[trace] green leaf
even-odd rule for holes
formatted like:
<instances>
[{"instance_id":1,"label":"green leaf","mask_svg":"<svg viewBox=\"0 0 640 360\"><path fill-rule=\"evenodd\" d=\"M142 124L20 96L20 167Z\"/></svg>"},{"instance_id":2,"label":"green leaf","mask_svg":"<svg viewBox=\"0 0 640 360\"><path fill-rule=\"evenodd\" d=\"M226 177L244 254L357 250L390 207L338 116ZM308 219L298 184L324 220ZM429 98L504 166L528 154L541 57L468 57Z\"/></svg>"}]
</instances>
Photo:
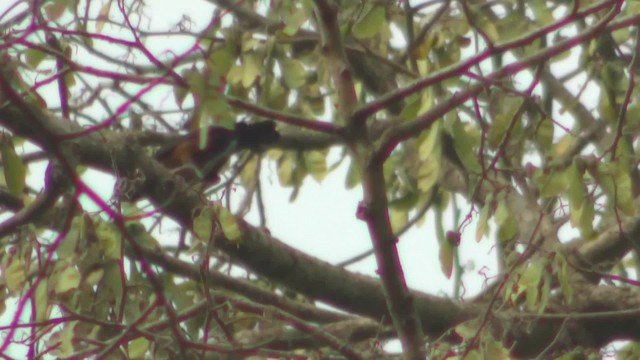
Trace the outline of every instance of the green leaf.
<instances>
[{"instance_id":1,"label":"green leaf","mask_svg":"<svg viewBox=\"0 0 640 360\"><path fill-rule=\"evenodd\" d=\"M536 23L542 25L546 25L551 23L555 21L552 12L550 8L546 3L546 1L538 0L533 1L529 1L528 4L533 12L535 19Z\"/></svg>"},{"instance_id":2,"label":"green leaf","mask_svg":"<svg viewBox=\"0 0 640 360\"><path fill-rule=\"evenodd\" d=\"M309 14L302 9L296 9L299 11L295 11L289 16L287 16L283 19L286 25L284 29L282 29L282 33L288 36L293 36L297 33L299 29L305 22L308 18Z\"/></svg>"},{"instance_id":3,"label":"green leaf","mask_svg":"<svg viewBox=\"0 0 640 360\"><path fill-rule=\"evenodd\" d=\"M230 108L228 103L223 97L217 96L213 96L205 99L205 100L202 104L202 116L204 116L204 119L213 119L218 121L214 121L219 124L225 117L224 115L228 115L230 112Z\"/></svg>"},{"instance_id":4,"label":"green leaf","mask_svg":"<svg viewBox=\"0 0 640 360\"><path fill-rule=\"evenodd\" d=\"M500 33L498 29L494 23L493 22L482 19L479 23L479 25L490 40L491 41L495 43L496 41L500 39Z\"/></svg>"},{"instance_id":5,"label":"green leaf","mask_svg":"<svg viewBox=\"0 0 640 360\"><path fill-rule=\"evenodd\" d=\"M117 262L109 262L104 267L104 275L99 283L98 301L113 302L115 303L115 308L119 307L122 300L123 286L119 266Z\"/></svg>"},{"instance_id":6,"label":"green leaf","mask_svg":"<svg viewBox=\"0 0 640 360\"><path fill-rule=\"evenodd\" d=\"M377 6L372 8L353 26L352 31L353 36L358 39L364 39L372 37L380 33L383 28L387 26L385 16L385 8Z\"/></svg>"},{"instance_id":7,"label":"green leaf","mask_svg":"<svg viewBox=\"0 0 640 360\"><path fill-rule=\"evenodd\" d=\"M52 335L48 341L46 347L55 349L51 354L62 358L66 358L74 352L74 340L76 328L78 321L74 320L75 321L66 322L63 326L62 330L60 330L52 334Z\"/></svg>"},{"instance_id":8,"label":"green leaf","mask_svg":"<svg viewBox=\"0 0 640 360\"><path fill-rule=\"evenodd\" d=\"M200 214L193 219L193 231L197 238L201 241L206 242L210 241L212 235L213 229L213 220L214 214L213 210L209 207L205 207L200 209Z\"/></svg>"},{"instance_id":9,"label":"green leaf","mask_svg":"<svg viewBox=\"0 0 640 360\"><path fill-rule=\"evenodd\" d=\"M228 83L229 84L235 86L239 86L242 84L244 75L243 71L244 67L243 65L233 65L227 74L226 78Z\"/></svg>"},{"instance_id":10,"label":"green leaf","mask_svg":"<svg viewBox=\"0 0 640 360\"><path fill-rule=\"evenodd\" d=\"M228 74L235 62L235 58L229 53L228 49L224 48L221 48L212 52L208 59L207 64L212 75L219 76L224 76Z\"/></svg>"},{"instance_id":11,"label":"green leaf","mask_svg":"<svg viewBox=\"0 0 640 360\"><path fill-rule=\"evenodd\" d=\"M83 249L78 249L78 244L80 239L86 237L85 230L85 222L83 216L77 216L73 218L73 219L69 230L56 249L56 254L59 259L66 259L74 257L78 255L77 251Z\"/></svg>"},{"instance_id":12,"label":"green leaf","mask_svg":"<svg viewBox=\"0 0 640 360\"><path fill-rule=\"evenodd\" d=\"M281 60L281 67L285 84L292 89L298 88L306 84L306 71L304 66L300 60L286 58Z\"/></svg>"},{"instance_id":13,"label":"green leaf","mask_svg":"<svg viewBox=\"0 0 640 360\"><path fill-rule=\"evenodd\" d=\"M85 283L90 286L94 286L98 284L104 276L104 269L100 268L90 272L85 276Z\"/></svg>"},{"instance_id":14,"label":"green leaf","mask_svg":"<svg viewBox=\"0 0 640 360\"><path fill-rule=\"evenodd\" d=\"M470 339L476 336L477 332L480 330L476 324L471 320L472 321L466 321L459 324L455 326L454 330L456 334L457 334L464 339Z\"/></svg>"},{"instance_id":15,"label":"green leaf","mask_svg":"<svg viewBox=\"0 0 640 360\"><path fill-rule=\"evenodd\" d=\"M555 159L564 156L574 143L575 137L571 134L566 134L559 139L554 145L551 152L551 157Z\"/></svg>"},{"instance_id":16,"label":"green leaf","mask_svg":"<svg viewBox=\"0 0 640 360\"><path fill-rule=\"evenodd\" d=\"M268 89L268 93L265 93L263 100L266 106L270 107L271 109L278 110L288 109L288 97L289 91L282 86L277 82L270 82Z\"/></svg>"},{"instance_id":17,"label":"green leaf","mask_svg":"<svg viewBox=\"0 0 640 360\"><path fill-rule=\"evenodd\" d=\"M408 223L408 212L397 208L390 208L389 211L389 215L391 226L394 232L397 232Z\"/></svg>"},{"instance_id":18,"label":"green leaf","mask_svg":"<svg viewBox=\"0 0 640 360\"><path fill-rule=\"evenodd\" d=\"M543 179L542 178L543 183L541 187L541 196L544 198L550 198L555 197L562 193L566 190L569 185L569 179L565 171L553 171L549 174L545 175L541 175ZM544 172L540 171L541 174Z\"/></svg>"},{"instance_id":19,"label":"green leaf","mask_svg":"<svg viewBox=\"0 0 640 360\"><path fill-rule=\"evenodd\" d=\"M278 176L281 186L290 186L294 185L294 172L296 165L296 160L291 152L286 152L281 157L278 162Z\"/></svg>"},{"instance_id":20,"label":"green leaf","mask_svg":"<svg viewBox=\"0 0 640 360\"><path fill-rule=\"evenodd\" d=\"M551 150L553 143L554 129L554 125L550 120L546 119L542 119L540 122L536 132L536 137L537 141L540 146L541 150L545 153Z\"/></svg>"},{"instance_id":21,"label":"green leaf","mask_svg":"<svg viewBox=\"0 0 640 360\"><path fill-rule=\"evenodd\" d=\"M551 286L553 282L553 278L549 272L545 271L542 278L542 285L540 293L538 309L538 313L541 314L545 311L551 298Z\"/></svg>"},{"instance_id":22,"label":"green leaf","mask_svg":"<svg viewBox=\"0 0 640 360\"><path fill-rule=\"evenodd\" d=\"M416 205L419 199L415 192L410 192L398 198L389 201L389 208L391 208L407 212L412 210Z\"/></svg>"},{"instance_id":23,"label":"green leaf","mask_svg":"<svg viewBox=\"0 0 640 360\"><path fill-rule=\"evenodd\" d=\"M14 148L13 139L9 138L4 140L2 143L2 155L4 171L4 176L10 193L18 197L22 196L24 192L27 169L20 156L18 156Z\"/></svg>"},{"instance_id":24,"label":"green leaf","mask_svg":"<svg viewBox=\"0 0 640 360\"><path fill-rule=\"evenodd\" d=\"M254 36L250 33L247 32L242 35L242 46L241 44L242 52L245 53L250 52L256 49L259 45L260 41L253 37Z\"/></svg>"},{"instance_id":25,"label":"green leaf","mask_svg":"<svg viewBox=\"0 0 640 360\"><path fill-rule=\"evenodd\" d=\"M132 223L125 225L128 231L137 244L146 249L157 251L161 249L159 242L148 232L144 225L140 223Z\"/></svg>"},{"instance_id":26,"label":"green leaf","mask_svg":"<svg viewBox=\"0 0 640 360\"><path fill-rule=\"evenodd\" d=\"M583 181L583 176L582 172L578 168L575 162L565 171L566 175L568 184L568 188L567 195L569 201L572 209L576 209L581 207L585 200L586 190Z\"/></svg>"},{"instance_id":27,"label":"green leaf","mask_svg":"<svg viewBox=\"0 0 640 360\"><path fill-rule=\"evenodd\" d=\"M118 260L121 258L121 253L122 237L117 227L109 223L102 222L97 225L96 231L96 236L98 237L100 245L105 257L109 259Z\"/></svg>"},{"instance_id":28,"label":"green leaf","mask_svg":"<svg viewBox=\"0 0 640 360\"><path fill-rule=\"evenodd\" d=\"M421 162L418 170L418 181L417 185L419 190L423 192L429 191L436 183L438 179L440 171L441 165L440 157L438 153L437 159L435 155L432 158L425 161Z\"/></svg>"},{"instance_id":29,"label":"green leaf","mask_svg":"<svg viewBox=\"0 0 640 360\"><path fill-rule=\"evenodd\" d=\"M485 203L481 210L479 214L476 231L476 242L480 242L484 236L488 235L490 230L490 226L488 221L490 217L491 213L491 205L493 196L490 194L485 201Z\"/></svg>"},{"instance_id":30,"label":"green leaf","mask_svg":"<svg viewBox=\"0 0 640 360\"><path fill-rule=\"evenodd\" d=\"M205 80L203 74L199 70L195 68L186 69L181 73L189 85L189 89L195 94L200 96L204 95L205 91Z\"/></svg>"},{"instance_id":31,"label":"green leaf","mask_svg":"<svg viewBox=\"0 0 640 360\"><path fill-rule=\"evenodd\" d=\"M609 97L605 91L601 91L598 106L598 110L601 118L605 120L606 122L610 123L614 123L618 116L615 110L610 101Z\"/></svg>"},{"instance_id":32,"label":"green leaf","mask_svg":"<svg viewBox=\"0 0 640 360\"><path fill-rule=\"evenodd\" d=\"M406 105L402 110L400 115L403 119L408 120L412 120L416 118L419 111L422 105L422 97L414 94L412 94L405 101Z\"/></svg>"},{"instance_id":33,"label":"green leaf","mask_svg":"<svg viewBox=\"0 0 640 360\"><path fill-rule=\"evenodd\" d=\"M566 192L570 208L570 220L573 227L578 227L584 237L589 237L593 235L593 222L595 214L594 204L592 203L583 180L584 176L584 166L579 166L577 158L565 172L565 177L568 184L568 189Z\"/></svg>"},{"instance_id":34,"label":"green leaf","mask_svg":"<svg viewBox=\"0 0 640 360\"><path fill-rule=\"evenodd\" d=\"M262 61L257 55L249 53L243 56L242 77L242 84L246 89L252 86L254 82L262 72L263 68Z\"/></svg>"},{"instance_id":35,"label":"green leaf","mask_svg":"<svg viewBox=\"0 0 640 360\"><path fill-rule=\"evenodd\" d=\"M498 204L497 208L495 212L494 217L496 223L499 227L498 232L498 239L501 241L508 241L513 239L517 235L518 231L518 226L510 211L504 198Z\"/></svg>"},{"instance_id":36,"label":"green leaf","mask_svg":"<svg viewBox=\"0 0 640 360\"><path fill-rule=\"evenodd\" d=\"M478 350L474 349L473 349L466 354L463 360L480 360L484 359L484 358Z\"/></svg>"},{"instance_id":37,"label":"green leaf","mask_svg":"<svg viewBox=\"0 0 640 360\"><path fill-rule=\"evenodd\" d=\"M354 161L351 161L348 168L347 175L345 181L345 185L346 189L351 189L353 188L360 183L360 177L359 172L356 165L355 165Z\"/></svg>"},{"instance_id":38,"label":"green leaf","mask_svg":"<svg viewBox=\"0 0 640 360\"><path fill-rule=\"evenodd\" d=\"M37 322L42 322L47 320L49 312L48 310L49 304L47 291L48 283L47 281L40 281L37 286L34 293L35 304L36 318L35 316Z\"/></svg>"},{"instance_id":39,"label":"green leaf","mask_svg":"<svg viewBox=\"0 0 640 360\"><path fill-rule=\"evenodd\" d=\"M441 121L436 121L426 133L426 136L421 136L422 140L420 143L418 151L420 160L427 160L434 151L434 149L440 150L440 146L436 147L439 143L440 135L440 127Z\"/></svg>"},{"instance_id":40,"label":"green leaf","mask_svg":"<svg viewBox=\"0 0 640 360\"><path fill-rule=\"evenodd\" d=\"M577 209L572 209L571 218L573 223L577 226L580 231L583 238L589 238L594 235L593 226L593 221L595 216L595 212L594 205L590 201L586 201Z\"/></svg>"},{"instance_id":41,"label":"green leaf","mask_svg":"<svg viewBox=\"0 0 640 360\"><path fill-rule=\"evenodd\" d=\"M25 55L25 61L28 66L33 69L37 68L38 65L46 58L48 54L37 49L30 48L26 50Z\"/></svg>"},{"instance_id":42,"label":"green leaf","mask_svg":"<svg viewBox=\"0 0 640 360\"><path fill-rule=\"evenodd\" d=\"M561 252L556 252L554 258L555 261L554 268L557 272L558 281L559 281L561 289L567 303L570 304L572 303L573 295L573 288L570 283L571 279L571 275L568 271L569 269L568 264L565 258Z\"/></svg>"},{"instance_id":43,"label":"green leaf","mask_svg":"<svg viewBox=\"0 0 640 360\"><path fill-rule=\"evenodd\" d=\"M514 121L516 122L520 120L514 118L524 101L521 97L506 96L498 99L495 107L499 108L498 112L495 116L493 123L490 126L487 135L487 142L492 149L497 149L503 142L507 131L511 126Z\"/></svg>"},{"instance_id":44,"label":"green leaf","mask_svg":"<svg viewBox=\"0 0 640 360\"><path fill-rule=\"evenodd\" d=\"M448 241L443 241L440 243L439 254L439 258L441 269L443 273L448 279L451 278L453 267L455 251L455 247Z\"/></svg>"},{"instance_id":45,"label":"green leaf","mask_svg":"<svg viewBox=\"0 0 640 360\"><path fill-rule=\"evenodd\" d=\"M182 105L186 97L190 92L191 91L187 88L180 86L172 86L173 90L174 100L179 107L182 107Z\"/></svg>"},{"instance_id":46,"label":"green leaf","mask_svg":"<svg viewBox=\"0 0 640 360\"><path fill-rule=\"evenodd\" d=\"M473 145L475 143L474 139L465 129L464 125L458 120L453 123L453 131L454 147L464 167L471 172L478 174L482 172L482 167Z\"/></svg>"},{"instance_id":47,"label":"green leaf","mask_svg":"<svg viewBox=\"0 0 640 360\"><path fill-rule=\"evenodd\" d=\"M487 359L506 359L510 358L510 352L505 348L501 342L497 341L489 334L488 339L483 340L484 346L483 358Z\"/></svg>"},{"instance_id":48,"label":"green leaf","mask_svg":"<svg viewBox=\"0 0 640 360\"><path fill-rule=\"evenodd\" d=\"M526 306L529 311L535 310L538 304L539 296L539 286L542 278L543 270L543 266L539 263L533 263L528 267L527 267L520 278L518 282L518 286L523 288L525 292L526 300Z\"/></svg>"},{"instance_id":49,"label":"green leaf","mask_svg":"<svg viewBox=\"0 0 640 360\"><path fill-rule=\"evenodd\" d=\"M130 359L142 359L146 353L150 346L150 342L146 338L142 337L138 337L127 344L127 354Z\"/></svg>"},{"instance_id":50,"label":"green leaf","mask_svg":"<svg viewBox=\"0 0 640 360\"><path fill-rule=\"evenodd\" d=\"M640 130L640 103L634 103L629 106L626 113L626 120L625 125L623 129L623 135L632 135L637 134Z\"/></svg>"},{"instance_id":51,"label":"green leaf","mask_svg":"<svg viewBox=\"0 0 640 360\"><path fill-rule=\"evenodd\" d=\"M628 79L624 72L625 71L623 65L612 62L605 62L604 65L600 69L600 78L604 85L609 89L617 93L624 93L628 86ZM604 95L608 100L609 96L608 95ZM604 38L597 41L605 41ZM603 93L607 93L604 90Z\"/></svg>"},{"instance_id":52,"label":"green leaf","mask_svg":"<svg viewBox=\"0 0 640 360\"><path fill-rule=\"evenodd\" d=\"M316 116L324 116L326 111L326 107L325 100L320 87L317 82L313 82L313 83L304 87L301 92L302 92L303 101L301 105L303 110L303 114L311 114L315 117Z\"/></svg>"},{"instance_id":53,"label":"green leaf","mask_svg":"<svg viewBox=\"0 0 640 360\"><path fill-rule=\"evenodd\" d=\"M613 179L615 186L615 206L622 211L622 213L628 216L634 216L635 212L634 199L632 191L632 187L631 176L620 161L616 161L613 174Z\"/></svg>"}]
</instances>

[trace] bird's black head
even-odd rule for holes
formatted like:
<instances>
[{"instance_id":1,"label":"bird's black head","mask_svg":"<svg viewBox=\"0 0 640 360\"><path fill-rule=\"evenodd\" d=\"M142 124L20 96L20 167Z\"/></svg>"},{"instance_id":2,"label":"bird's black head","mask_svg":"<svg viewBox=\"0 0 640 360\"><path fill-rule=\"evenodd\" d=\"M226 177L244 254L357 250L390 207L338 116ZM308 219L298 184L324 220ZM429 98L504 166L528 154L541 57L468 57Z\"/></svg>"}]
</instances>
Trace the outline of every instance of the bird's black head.
<instances>
[{"instance_id":1,"label":"bird's black head","mask_svg":"<svg viewBox=\"0 0 640 360\"><path fill-rule=\"evenodd\" d=\"M275 123L269 120L250 124L243 122L236 123L235 128L238 144L240 148L257 150L265 145L276 143L280 139L280 135L276 129Z\"/></svg>"}]
</instances>

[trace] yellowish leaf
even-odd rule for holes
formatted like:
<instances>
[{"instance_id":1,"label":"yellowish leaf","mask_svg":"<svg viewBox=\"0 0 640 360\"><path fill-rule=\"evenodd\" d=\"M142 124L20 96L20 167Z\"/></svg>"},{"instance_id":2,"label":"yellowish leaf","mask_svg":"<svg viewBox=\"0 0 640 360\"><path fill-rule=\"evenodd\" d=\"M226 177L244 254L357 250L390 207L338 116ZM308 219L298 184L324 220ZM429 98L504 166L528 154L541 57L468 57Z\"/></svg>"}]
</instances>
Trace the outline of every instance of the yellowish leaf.
<instances>
[{"instance_id":1,"label":"yellowish leaf","mask_svg":"<svg viewBox=\"0 0 640 360\"><path fill-rule=\"evenodd\" d=\"M67 292L73 290L77 289L80 283L81 277L79 271L74 267L69 266L64 269L58 276L54 288L55 294L62 294Z\"/></svg>"},{"instance_id":2,"label":"yellowish leaf","mask_svg":"<svg viewBox=\"0 0 640 360\"><path fill-rule=\"evenodd\" d=\"M11 294L17 293L22 287L26 279L26 272L25 265L23 261L17 257L10 258L10 263L4 271L4 277L7 288Z\"/></svg>"},{"instance_id":3,"label":"yellowish leaf","mask_svg":"<svg viewBox=\"0 0 640 360\"><path fill-rule=\"evenodd\" d=\"M311 175L316 181L320 182L324 179L327 174L328 170L326 160L326 153L322 151L308 151L304 153L305 165L308 171Z\"/></svg>"},{"instance_id":4,"label":"yellowish leaf","mask_svg":"<svg viewBox=\"0 0 640 360\"><path fill-rule=\"evenodd\" d=\"M52 20L54 21L58 19L63 15L65 10L68 5L70 0L53 0L46 5L45 9L45 13L48 20Z\"/></svg>"},{"instance_id":5,"label":"yellowish leaf","mask_svg":"<svg viewBox=\"0 0 640 360\"><path fill-rule=\"evenodd\" d=\"M278 176L281 186L293 186L293 174L295 167L296 162L294 156L290 153L285 153L278 162Z\"/></svg>"},{"instance_id":6,"label":"yellowish leaf","mask_svg":"<svg viewBox=\"0 0 640 360\"><path fill-rule=\"evenodd\" d=\"M109 1L105 1L105 2L102 6L98 15L96 23L96 32L99 33L101 32L105 24L108 19L110 10L111 9L112 1L110 0Z\"/></svg>"},{"instance_id":7,"label":"yellowish leaf","mask_svg":"<svg viewBox=\"0 0 640 360\"><path fill-rule=\"evenodd\" d=\"M236 241L240 239L242 235L242 232L236 219L225 207L221 206L218 209L218 220L222 228L224 234L226 238L230 241Z\"/></svg>"},{"instance_id":8,"label":"yellowish leaf","mask_svg":"<svg viewBox=\"0 0 640 360\"><path fill-rule=\"evenodd\" d=\"M439 254L439 258L442 272L448 279L451 277L453 269L455 250L454 246L448 241L444 241L440 243Z\"/></svg>"},{"instance_id":9,"label":"yellowish leaf","mask_svg":"<svg viewBox=\"0 0 640 360\"><path fill-rule=\"evenodd\" d=\"M207 207L202 208L198 216L193 219L193 231L197 238L201 241L206 242L210 241L212 235L213 229L213 218L214 214L211 208Z\"/></svg>"},{"instance_id":10,"label":"yellowish leaf","mask_svg":"<svg viewBox=\"0 0 640 360\"><path fill-rule=\"evenodd\" d=\"M405 211L393 209L389 209L389 216L391 224L391 226L394 232L398 231L407 224L408 220L408 213Z\"/></svg>"}]
</instances>

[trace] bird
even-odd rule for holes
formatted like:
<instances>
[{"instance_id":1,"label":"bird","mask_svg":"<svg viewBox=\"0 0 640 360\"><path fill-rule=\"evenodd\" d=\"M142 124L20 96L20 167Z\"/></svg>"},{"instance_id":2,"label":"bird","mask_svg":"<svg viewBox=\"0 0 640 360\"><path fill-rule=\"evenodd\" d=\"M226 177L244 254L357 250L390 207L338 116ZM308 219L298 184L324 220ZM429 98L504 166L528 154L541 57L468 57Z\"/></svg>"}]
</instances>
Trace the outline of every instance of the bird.
<instances>
[{"instance_id":1,"label":"bird","mask_svg":"<svg viewBox=\"0 0 640 360\"><path fill-rule=\"evenodd\" d=\"M214 185L220 181L220 171L234 153L244 150L258 151L267 145L275 143L279 140L280 136L273 121L268 120L254 123L238 122L231 129L218 126L209 126L206 130L206 141L202 145L200 139L200 130L193 130L176 140L161 147L154 155L155 159L184 178L188 182L199 180L208 185Z\"/></svg>"}]
</instances>

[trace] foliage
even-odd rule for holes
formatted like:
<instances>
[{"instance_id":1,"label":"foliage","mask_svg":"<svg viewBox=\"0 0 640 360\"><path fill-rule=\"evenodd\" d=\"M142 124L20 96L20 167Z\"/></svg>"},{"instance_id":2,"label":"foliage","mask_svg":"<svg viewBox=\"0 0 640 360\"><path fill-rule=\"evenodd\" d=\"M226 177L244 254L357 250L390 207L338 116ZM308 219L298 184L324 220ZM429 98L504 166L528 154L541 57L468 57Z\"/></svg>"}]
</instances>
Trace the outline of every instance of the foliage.
<instances>
[{"instance_id":1,"label":"foliage","mask_svg":"<svg viewBox=\"0 0 640 360\"><path fill-rule=\"evenodd\" d=\"M1 354L20 345L30 358L46 355L64 358L393 358L382 346L394 338L400 341L403 358L594 358L615 340L631 340L617 355L638 357L638 292L640 217L636 210L640 191L637 137L640 102L635 78L640 72L640 1L630 1L347 1L325 0L279 1L202 1L206 24L185 17L176 25L157 30L151 7L140 1L83 1L53 0L43 3L17 1L0 14L0 140L1 158L0 205L4 212L0 226L0 310L12 320L2 328ZM311 179L322 184L334 169L330 149L338 148L349 168L344 187L362 189L363 197L353 221L366 223L373 250L337 266L283 244L268 228L263 192L269 178L262 169L273 167L280 187L291 189L292 202ZM205 144L208 125L231 129L239 121L254 122L275 120L281 139L264 149L236 152L216 185L187 180L154 159L153 150L180 140L185 132L197 132ZM440 268L454 286L453 298L429 295L408 288L397 244L403 234L421 224L432 213L436 226L419 230L438 241ZM465 299L460 252L475 248L472 240L494 244L500 272L476 298ZM113 176L118 182L110 201L103 201L83 175L88 167ZM344 270L344 266L374 253L378 271L375 278ZM259 215L259 224L250 224L244 218L251 208ZM100 206L97 214L83 209L86 199ZM36 166L45 159L48 169L41 175ZM309 209L309 218L322 216L321 209ZM237 190L243 198L232 203L229 196ZM44 179L42 190L27 180ZM344 312L328 310L317 303L328 304Z\"/></svg>"}]
</instances>

